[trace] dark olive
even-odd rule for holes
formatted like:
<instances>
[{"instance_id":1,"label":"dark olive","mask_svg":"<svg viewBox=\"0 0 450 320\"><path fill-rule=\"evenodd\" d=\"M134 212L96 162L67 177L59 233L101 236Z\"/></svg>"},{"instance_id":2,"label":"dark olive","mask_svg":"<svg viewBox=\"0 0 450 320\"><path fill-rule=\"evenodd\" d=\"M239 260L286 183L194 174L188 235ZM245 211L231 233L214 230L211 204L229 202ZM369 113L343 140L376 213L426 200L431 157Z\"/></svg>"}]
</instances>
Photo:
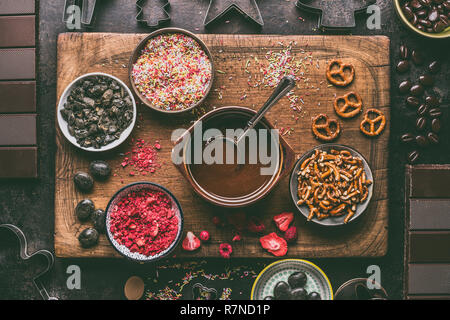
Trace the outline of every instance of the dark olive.
<instances>
[{"instance_id":1,"label":"dark olive","mask_svg":"<svg viewBox=\"0 0 450 320\"><path fill-rule=\"evenodd\" d=\"M268 296L263 299L264 300L274 300L276 299L272 296Z\"/></svg>"},{"instance_id":2,"label":"dark olive","mask_svg":"<svg viewBox=\"0 0 450 320\"><path fill-rule=\"evenodd\" d=\"M78 238L78 239L80 243L83 248L89 248L95 246L98 242L99 238L99 234L96 229L91 228L87 228L81 232Z\"/></svg>"},{"instance_id":3,"label":"dark olive","mask_svg":"<svg viewBox=\"0 0 450 320\"><path fill-rule=\"evenodd\" d=\"M94 211L91 217L92 220L94 224L94 228L100 233L102 234L106 232L106 220L105 211L101 209L98 209Z\"/></svg>"},{"instance_id":4,"label":"dark olive","mask_svg":"<svg viewBox=\"0 0 450 320\"><path fill-rule=\"evenodd\" d=\"M279 281L275 286L274 291L274 296L276 300L290 300L291 296L291 290L289 284L283 281Z\"/></svg>"},{"instance_id":5,"label":"dark olive","mask_svg":"<svg viewBox=\"0 0 450 320\"><path fill-rule=\"evenodd\" d=\"M298 289L294 289L291 293L292 295L291 299L294 300L307 300L308 293L307 292L304 288L296 288Z\"/></svg>"},{"instance_id":6,"label":"dark olive","mask_svg":"<svg viewBox=\"0 0 450 320\"><path fill-rule=\"evenodd\" d=\"M95 179L100 180L105 180L109 177L111 173L111 169L108 163L104 161L100 160L98 160L90 163L89 169L91 174Z\"/></svg>"},{"instance_id":7,"label":"dark olive","mask_svg":"<svg viewBox=\"0 0 450 320\"><path fill-rule=\"evenodd\" d=\"M308 296L308 300L321 300L321 297L319 293L315 292L311 292Z\"/></svg>"},{"instance_id":8,"label":"dark olive","mask_svg":"<svg viewBox=\"0 0 450 320\"><path fill-rule=\"evenodd\" d=\"M305 273L303 272L294 272L289 276L288 281L289 285L294 289L297 288L304 287L307 281L307 277Z\"/></svg>"},{"instance_id":9,"label":"dark olive","mask_svg":"<svg viewBox=\"0 0 450 320\"><path fill-rule=\"evenodd\" d=\"M83 172L77 172L73 178L75 186L81 191L84 192L88 192L92 190L94 181L92 177L87 173Z\"/></svg>"},{"instance_id":10,"label":"dark olive","mask_svg":"<svg viewBox=\"0 0 450 320\"><path fill-rule=\"evenodd\" d=\"M80 201L77 205L75 209L75 213L78 219L83 222L89 220L91 217L93 213L95 208L94 204L91 200L87 199Z\"/></svg>"}]
</instances>

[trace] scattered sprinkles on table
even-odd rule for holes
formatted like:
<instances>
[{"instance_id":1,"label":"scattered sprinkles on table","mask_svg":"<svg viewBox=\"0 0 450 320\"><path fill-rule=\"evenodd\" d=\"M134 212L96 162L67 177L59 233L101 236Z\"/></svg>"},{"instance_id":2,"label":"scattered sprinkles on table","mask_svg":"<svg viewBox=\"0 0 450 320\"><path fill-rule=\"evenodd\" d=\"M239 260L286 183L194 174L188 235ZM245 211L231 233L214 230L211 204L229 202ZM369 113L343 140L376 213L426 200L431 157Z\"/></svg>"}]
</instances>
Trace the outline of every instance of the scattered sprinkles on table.
<instances>
[{"instance_id":1,"label":"scattered sprinkles on table","mask_svg":"<svg viewBox=\"0 0 450 320\"><path fill-rule=\"evenodd\" d=\"M163 34L150 39L142 51L140 56L133 66L132 75L135 86L141 94L155 106L167 111L178 111L189 108L197 103L205 96L212 77L212 65L206 53L195 39L183 34L176 33L172 34Z\"/></svg>"}]
</instances>

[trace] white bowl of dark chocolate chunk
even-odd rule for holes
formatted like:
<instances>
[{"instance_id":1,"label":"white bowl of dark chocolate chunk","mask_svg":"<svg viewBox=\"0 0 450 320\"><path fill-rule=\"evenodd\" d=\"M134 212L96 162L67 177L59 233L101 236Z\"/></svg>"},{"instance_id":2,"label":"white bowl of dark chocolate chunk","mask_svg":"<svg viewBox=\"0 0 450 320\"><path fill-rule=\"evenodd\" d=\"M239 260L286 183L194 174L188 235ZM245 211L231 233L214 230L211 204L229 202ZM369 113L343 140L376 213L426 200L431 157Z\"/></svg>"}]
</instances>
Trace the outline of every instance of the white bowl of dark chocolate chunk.
<instances>
[{"instance_id":1,"label":"white bowl of dark chocolate chunk","mask_svg":"<svg viewBox=\"0 0 450 320\"><path fill-rule=\"evenodd\" d=\"M135 100L132 93L125 83L116 77L103 73L90 73L81 76L70 83L64 91L59 101L57 112L57 118L60 130L68 141L78 148L88 151L97 152L110 150L118 146L127 139L135 126L137 110Z\"/></svg>"}]
</instances>

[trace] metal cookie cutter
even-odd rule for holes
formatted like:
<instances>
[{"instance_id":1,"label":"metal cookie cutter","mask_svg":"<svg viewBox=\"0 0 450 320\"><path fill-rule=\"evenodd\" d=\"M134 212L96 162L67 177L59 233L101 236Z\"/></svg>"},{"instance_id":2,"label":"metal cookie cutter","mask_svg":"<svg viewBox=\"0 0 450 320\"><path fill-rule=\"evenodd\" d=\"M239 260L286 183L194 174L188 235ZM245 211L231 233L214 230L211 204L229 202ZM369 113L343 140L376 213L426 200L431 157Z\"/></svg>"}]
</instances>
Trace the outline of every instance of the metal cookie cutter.
<instances>
[{"instance_id":1,"label":"metal cookie cutter","mask_svg":"<svg viewBox=\"0 0 450 320\"><path fill-rule=\"evenodd\" d=\"M204 26L207 27L212 23L221 18L227 13L231 10L234 9L248 19L254 22L262 27L264 24L259 8L255 0L210 0L210 2L206 16L204 22Z\"/></svg>"},{"instance_id":2,"label":"metal cookie cutter","mask_svg":"<svg viewBox=\"0 0 450 320\"><path fill-rule=\"evenodd\" d=\"M153 28L157 28L158 26L171 20L170 16L166 9L170 7L170 4L168 0L136 0L136 6L138 10L138 13L136 17L137 22L145 24L149 27Z\"/></svg>"},{"instance_id":3,"label":"metal cookie cutter","mask_svg":"<svg viewBox=\"0 0 450 320\"><path fill-rule=\"evenodd\" d=\"M97 1L95 0L65 0L65 3L63 15L63 21L66 25L69 17L68 12L68 8L72 6L76 6L80 8L81 10L81 24L84 26L88 27L92 25L94 19L94 15Z\"/></svg>"},{"instance_id":4,"label":"metal cookie cutter","mask_svg":"<svg viewBox=\"0 0 450 320\"><path fill-rule=\"evenodd\" d=\"M366 11L368 6L375 4L376 0L332 0L334 1L326 0L298 0L296 4L298 8L320 14L318 26L319 28L328 29L347 29L356 27L355 14Z\"/></svg>"},{"instance_id":5,"label":"metal cookie cutter","mask_svg":"<svg viewBox=\"0 0 450 320\"><path fill-rule=\"evenodd\" d=\"M23 232L17 227L13 225L9 224L0 224L0 230L5 229L14 233L19 241L20 249L19 247L20 254L20 258L25 261L37 255L41 255L45 257L47 261L47 266L44 271L39 274L33 278L33 282L37 289L38 289L39 293L44 300L59 300L55 297L51 297L41 282L40 278L49 272L54 263L54 258L52 253L46 250L40 250L30 255L28 254L27 249L27 241L25 236Z\"/></svg>"}]
</instances>

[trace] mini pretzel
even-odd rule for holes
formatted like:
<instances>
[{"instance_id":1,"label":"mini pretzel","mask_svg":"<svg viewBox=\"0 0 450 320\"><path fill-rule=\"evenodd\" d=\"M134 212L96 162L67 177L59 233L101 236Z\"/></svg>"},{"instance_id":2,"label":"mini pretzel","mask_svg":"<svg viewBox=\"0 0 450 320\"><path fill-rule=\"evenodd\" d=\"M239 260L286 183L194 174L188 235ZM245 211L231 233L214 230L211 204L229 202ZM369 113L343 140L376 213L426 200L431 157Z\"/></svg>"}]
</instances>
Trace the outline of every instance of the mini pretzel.
<instances>
[{"instance_id":1,"label":"mini pretzel","mask_svg":"<svg viewBox=\"0 0 450 320\"><path fill-rule=\"evenodd\" d=\"M329 62L326 73L327 78L329 82L337 86L344 87L348 85L352 82L354 78L355 72L353 65L341 62L343 61L336 59ZM344 73L345 69L350 69L350 75ZM335 65L339 66L339 69L333 70L331 69Z\"/></svg>"},{"instance_id":2,"label":"mini pretzel","mask_svg":"<svg viewBox=\"0 0 450 320\"><path fill-rule=\"evenodd\" d=\"M386 125L386 118L384 114L380 110L372 108L372 109L367 110L363 120L360 125L360 129L366 136L373 137L380 135L381 133L384 129ZM376 115L376 117L372 119L368 117L371 113ZM369 126L369 130L365 129L367 124ZM379 124L378 128L375 127L378 122Z\"/></svg>"},{"instance_id":3,"label":"mini pretzel","mask_svg":"<svg viewBox=\"0 0 450 320\"><path fill-rule=\"evenodd\" d=\"M334 107L337 114L342 118L350 118L354 117L359 114L362 110L362 100L360 96L356 93L355 92L351 92L341 97L337 97L334 102ZM356 101L350 100L351 97L355 98ZM341 101L345 103L341 106L339 106Z\"/></svg>"},{"instance_id":4,"label":"mini pretzel","mask_svg":"<svg viewBox=\"0 0 450 320\"><path fill-rule=\"evenodd\" d=\"M319 114L319 115L312 119L312 129L313 133L317 139L324 141L332 141L336 139L340 134L341 129L338 121L333 119L329 119L327 115L323 114ZM333 131L330 127L334 126L337 128ZM323 119L324 123L320 123Z\"/></svg>"}]
</instances>

